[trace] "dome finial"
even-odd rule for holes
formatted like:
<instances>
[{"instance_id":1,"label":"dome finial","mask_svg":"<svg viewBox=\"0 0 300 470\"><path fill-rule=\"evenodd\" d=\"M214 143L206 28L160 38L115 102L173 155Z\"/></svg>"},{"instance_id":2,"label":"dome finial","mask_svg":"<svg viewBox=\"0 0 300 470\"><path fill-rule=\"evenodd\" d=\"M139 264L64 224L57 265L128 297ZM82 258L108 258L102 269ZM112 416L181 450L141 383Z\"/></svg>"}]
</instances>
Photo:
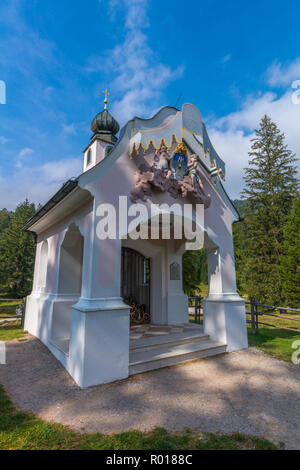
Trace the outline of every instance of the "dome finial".
<instances>
[{"instance_id":1,"label":"dome finial","mask_svg":"<svg viewBox=\"0 0 300 470\"><path fill-rule=\"evenodd\" d=\"M106 88L104 92L103 90L103 92L105 96L104 102L105 106L104 109L107 110L108 99L107 98L109 94L110 96L110 94Z\"/></svg>"},{"instance_id":2,"label":"dome finial","mask_svg":"<svg viewBox=\"0 0 300 470\"><path fill-rule=\"evenodd\" d=\"M109 93L107 89L103 92L105 96L104 102L105 106L104 110L96 115L91 124L91 129L93 133L92 140L96 138L100 139L112 144L116 143L117 139L116 135L120 128L118 123L109 112L107 109L108 98Z\"/></svg>"}]
</instances>

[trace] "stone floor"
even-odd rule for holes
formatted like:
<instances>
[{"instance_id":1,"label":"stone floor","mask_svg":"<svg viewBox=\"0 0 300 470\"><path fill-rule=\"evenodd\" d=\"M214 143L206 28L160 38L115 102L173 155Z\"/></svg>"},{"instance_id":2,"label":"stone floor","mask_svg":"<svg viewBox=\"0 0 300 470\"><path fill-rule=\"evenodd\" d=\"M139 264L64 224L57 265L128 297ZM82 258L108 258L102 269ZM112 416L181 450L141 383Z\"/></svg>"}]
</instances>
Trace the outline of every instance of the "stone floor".
<instances>
[{"instance_id":1,"label":"stone floor","mask_svg":"<svg viewBox=\"0 0 300 470\"><path fill-rule=\"evenodd\" d=\"M117 382L84 389L80 389L61 365L40 341L31 337L27 342L7 341L7 365L0 365L0 380L15 404L22 410L33 413L45 420L61 423L79 431L110 433L135 429L148 430L160 426L172 431L188 428L197 430L224 433L240 432L267 438L275 442L283 442L291 449L300 449L300 366L278 360L253 348L145 373Z\"/></svg>"},{"instance_id":2,"label":"stone floor","mask_svg":"<svg viewBox=\"0 0 300 470\"><path fill-rule=\"evenodd\" d=\"M130 340L136 340L146 338L150 338L160 336L179 334L185 334L197 331L199 331L199 326L187 324L167 326L162 325L143 324L139 325L131 325L130 330Z\"/></svg>"}]
</instances>

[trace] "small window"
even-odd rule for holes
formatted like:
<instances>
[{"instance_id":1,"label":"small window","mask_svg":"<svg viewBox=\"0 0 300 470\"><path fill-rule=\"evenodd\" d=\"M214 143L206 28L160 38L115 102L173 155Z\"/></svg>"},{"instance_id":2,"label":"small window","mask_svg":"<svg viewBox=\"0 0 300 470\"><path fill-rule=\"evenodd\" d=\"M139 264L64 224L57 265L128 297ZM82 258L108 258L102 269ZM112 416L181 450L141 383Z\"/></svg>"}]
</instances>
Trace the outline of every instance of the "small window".
<instances>
[{"instance_id":1,"label":"small window","mask_svg":"<svg viewBox=\"0 0 300 470\"><path fill-rule=\"evenodd\" d=\"M104 150L104 158L106 158L112 150L112 149L115 147L111 145L107 145Z\"/></svg>"},{"instance_id":2,"label":"small window","mask_svg":"<svg viewBox=\"0 0 300 470\"><path fill-rule=\"evenodd\" d=\"M91 163L92 155L91 149L89 149L87 155L87 166Z\"/></svg>"}]
</instances>

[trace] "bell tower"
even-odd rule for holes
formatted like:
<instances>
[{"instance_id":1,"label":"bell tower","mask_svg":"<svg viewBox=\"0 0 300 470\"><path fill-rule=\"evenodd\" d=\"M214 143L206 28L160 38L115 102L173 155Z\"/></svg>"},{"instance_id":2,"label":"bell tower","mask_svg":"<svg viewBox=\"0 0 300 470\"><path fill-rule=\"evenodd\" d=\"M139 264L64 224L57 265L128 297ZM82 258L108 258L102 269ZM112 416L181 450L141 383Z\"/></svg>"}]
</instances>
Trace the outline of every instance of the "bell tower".
<instances>
[{"instance_id":1,"label":"bell tower","mask_svg":"<svg viewBox=\"0 0 300 470\"><path fill-rule=\"evenodd\" d=\"M107 89L103 92L105 96L104 103L104 110L95 116L91 124L91 129L93 133L90 144L88 146L84 151L84 165L83 172L87 171L103 160L107 155L110 150L118 140L116 136L120 128L118 123L109 112L107 109L108 99L109 94Z\"/></svg>"}]
</instances>

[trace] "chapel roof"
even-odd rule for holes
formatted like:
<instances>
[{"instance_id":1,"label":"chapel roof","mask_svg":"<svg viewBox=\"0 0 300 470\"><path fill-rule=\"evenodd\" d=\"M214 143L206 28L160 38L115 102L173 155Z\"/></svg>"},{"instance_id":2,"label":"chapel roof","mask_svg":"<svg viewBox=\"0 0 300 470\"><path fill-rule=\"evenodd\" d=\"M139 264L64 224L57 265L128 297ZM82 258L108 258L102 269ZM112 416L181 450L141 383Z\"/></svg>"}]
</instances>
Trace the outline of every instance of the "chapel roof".
<instances>
[{"instance_id":1,"label":"chapel roof","mask_svg":"<svg viewBox=\"0 0 300 470\"><path fill-rule=\"evenodd\" d=\"M91 127L94 134L91 139L105 135L105 140L110 137L111 141L115 145L107 158L113 158L113 153L118 152L118 148L124 139L129 139L128 152L130 157L132 152L140 147L146 149L150 142L153 144L154 148L159 148L163 139L168 147L174 137L179 142L184 141L193 151L199 155L201 163L206 170L208 174L220 174L225 181L225 163L218 154L211 143L206 127L202 120L200 112L195 106L189 103L184 104L181 111L176 108L167 106L160 109L152 118L144 119L136 117L131 120L121 129L120 136L118 140L115 135L119 130L119 124L111 115L107 109L107 101L105 107L101 113L97 114L92 122ZM43 217L78 186L80 179L84 174L67 181L47 203L40 209L36 213L25 225L22 229L30 231L30 227ZM217 187L229 203L239 219L239 214L225 190L219 179ZM101 162L86 172L87 173L93 172L102 162Z\"/></svg>"}]
</instances>

